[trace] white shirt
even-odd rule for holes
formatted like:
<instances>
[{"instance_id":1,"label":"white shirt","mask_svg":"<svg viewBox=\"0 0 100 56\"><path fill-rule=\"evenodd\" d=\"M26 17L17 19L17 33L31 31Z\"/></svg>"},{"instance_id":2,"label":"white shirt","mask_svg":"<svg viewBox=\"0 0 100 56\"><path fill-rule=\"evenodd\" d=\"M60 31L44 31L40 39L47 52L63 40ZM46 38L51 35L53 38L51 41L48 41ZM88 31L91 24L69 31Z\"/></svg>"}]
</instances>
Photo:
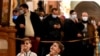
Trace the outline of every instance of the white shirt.
<instances>
[{"instance_id":1,"label":"white shirt","mask_svg":"<svg viewBox=\"0 0 100 56\"><path fill-rule=\"evenodd\" d=\"M17 56L25 56L25 54L23 53L18 53Z\"/></svg>"},{"instance_id":2,"label":"white shirt","mask_svg":"<svg viewBox=\"0 0 100 56\"><path fill-rule=\"evenodd\" d=\"M35 35L34 31L30 18L30 14L32 13L29 12L25 14L25 36L30 36L34 37L34 33Z\"/></svg>"},{"instance_id":3,"label":"white shirt","mask_svg":"<svg viewBox=\"0 0 100 56\"><path fill-rule=\"evenodd\" d=\"M40 17L41 22L44 18L43 16L40 16Z\"/></svg>"},{"instance_id":4,"label":"white shirt","mask_svg":"<svg viewBox=\"0 0 100 56\"><path fill-rule=\"evenodd\" d=\"M59 54L57 55L53 55L56 56L61 56ZM50 54L45 55L48 56L50 56Z\"/></svg>"},{"instance_id":5,"label":"white shirt","mask_svg":"<svg viewBox=\"0 0 100 56\"><path fill-rule=\"evenodd\" d=\"M27 55L26 54L26 53L20 53L19 52L17 56L32 56L37 56L37 54L33 52L29 51L30 52L27 52Z\"/></svg>"},{"instance_id":6,"label":"white shirt","mask_svg":"<svg viewBox=\"0 0 100 56\"><path fill-rule=\"evenodd\" d=\"M85 28L87 28L87 24L85 23L83 24Z\"/></svg>"}]
</instances>

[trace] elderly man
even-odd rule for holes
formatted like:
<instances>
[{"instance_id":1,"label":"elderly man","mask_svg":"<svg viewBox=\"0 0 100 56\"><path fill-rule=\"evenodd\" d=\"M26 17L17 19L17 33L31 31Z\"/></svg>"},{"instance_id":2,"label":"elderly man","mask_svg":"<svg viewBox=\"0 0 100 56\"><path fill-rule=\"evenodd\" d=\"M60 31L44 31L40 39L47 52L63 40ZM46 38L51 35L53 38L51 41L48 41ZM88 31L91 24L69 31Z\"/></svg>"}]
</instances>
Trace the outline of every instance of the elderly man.
<instances>
[{"instance_id":1,"label":"elderly man","mask_svg":"<svg viewBox=\"0 0 100 56\"><path fill-rule=\"evenodd\" d=\"M87 12L82 12L82 23L84 26L84 28L82 32L84 38L90 38L87 40L83 41L83 53L84 55L82 56L93 56L94 54L95 41L95 37L94 39L95 33L94 35L95 31L95 28L91 22L89 20L89 16ZM84 53L84 51L85 51L85 52Z\"/></svg>"}]
</instances>

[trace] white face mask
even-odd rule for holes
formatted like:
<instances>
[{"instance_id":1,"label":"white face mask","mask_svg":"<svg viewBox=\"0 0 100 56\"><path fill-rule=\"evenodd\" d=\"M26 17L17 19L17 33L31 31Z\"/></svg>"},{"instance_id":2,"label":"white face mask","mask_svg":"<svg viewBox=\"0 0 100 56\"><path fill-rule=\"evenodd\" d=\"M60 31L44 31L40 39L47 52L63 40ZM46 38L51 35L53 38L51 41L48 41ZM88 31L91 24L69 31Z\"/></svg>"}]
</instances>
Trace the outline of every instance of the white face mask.
<instances>
[{"instance_id":1,"label":"white face mask","mask_svg":"<svg viewBox=\"0 0 100 56\"><path fill-rule=\"evenodd\" d=\"M77 18L77 17L76 13L75 15L71 15L72 20L73 19Z\"/></svg>"},{"instance_id":2,"label":"white face mask","mask_svg":"<svg viewBox=\"0 0 100 56\"><path fill-rule=\"evenodd\" d=\"M20 14L24 14L24 11L22 10L20 10Z\"/></svg>"},{"instance_id":3,"label":"white face mask","mask_svg":"<svg viewBox=\"0 0 100 56\"><path fill-rule=\"evenodd\" d=\"M88 17L82 17L83 22L84 21L88 21Z\"/></svg>"},{"instance_id":4,"label":"white face mask","mask_svg":"<svg viewBox=\"0 0 100 56\"><path fill-rule=\"evenodd\" d=\"M56 15L52 15L53 18L56 18L58 16Z\"/></svg>"},{"instance_id":5,"label":"white face mask","mask_svg":"<svg viewBox=\"0 0 100 56\"><path fill-rule=\"evenodd\" d=\"M43 20L43 17L40 16L40 20Z\"/></svg>"}]
</instances>

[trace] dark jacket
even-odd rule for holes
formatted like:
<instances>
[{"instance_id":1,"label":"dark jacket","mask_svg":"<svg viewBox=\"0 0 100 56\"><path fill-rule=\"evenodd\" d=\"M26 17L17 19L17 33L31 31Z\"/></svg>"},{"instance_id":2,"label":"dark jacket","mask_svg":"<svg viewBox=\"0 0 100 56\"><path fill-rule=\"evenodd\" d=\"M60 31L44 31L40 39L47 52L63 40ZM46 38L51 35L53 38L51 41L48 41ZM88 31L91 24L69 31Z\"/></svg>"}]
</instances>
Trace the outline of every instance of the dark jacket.
<instances>
[{"instance_id":1,"label":"dark jacket","mask_svg":"<svg viewBox=\"0 0 100 56\"><path fill-rule=\"evenodd\" d=\"M64 36L63 40L74 40L78 39L77 35L78 33L82 33L83 27L84 29L84 25L82 23L78 22L79 23L75 23L70 19L66 19L63 27Z\"/></svg>"},{"instance_id":2,"label":"dark jacket","mask_svg":"<svg viewBox=\"0 0 100 56\"><path fill-rule=\"evenodd\" d=\"M89 22L87 24L87 37L85 37L90 39L86 40L89 42L87 43L94 45L92 44L96 44L95 37L95 29L94 25ZM84 24L84 23L83 22L83 24Z\"/></svg>"},{"instance_id":3,"label":"dark jacket","mask_svg":"<svg viewBox=\"0 0 100 56\"><path fill-rule=\"evenodd\" d=\"M60 24L62 28L62 26L60 20L58 17L54 18L53 18L51 14L49 15L43 20L44 32L44 39L47 40L60 40L61 36L61 27L60 29L56 29L54 28L54 24Z\"/></svg>"},{"instance_id":4,"label":"dark jacket","mask_svg":"<svg viewBox=\"0 0 100 56\"><path fill-rule=\"evenodd\" d=\"M42 34L41 35L42 29L41 22L38 15L36 13L32 12L31 13L30 19L32 24L32 25L34 29L35 35L35 37L39 36L39 38ZM23 13L22 15L21 15L17 18L16 27L17 31L17 35L20 37L24 37L25 35L25 29L24 28L20 28L20 26L18 25L23 24L25 25L25 18Z\"/></svg>"}]
</instances>

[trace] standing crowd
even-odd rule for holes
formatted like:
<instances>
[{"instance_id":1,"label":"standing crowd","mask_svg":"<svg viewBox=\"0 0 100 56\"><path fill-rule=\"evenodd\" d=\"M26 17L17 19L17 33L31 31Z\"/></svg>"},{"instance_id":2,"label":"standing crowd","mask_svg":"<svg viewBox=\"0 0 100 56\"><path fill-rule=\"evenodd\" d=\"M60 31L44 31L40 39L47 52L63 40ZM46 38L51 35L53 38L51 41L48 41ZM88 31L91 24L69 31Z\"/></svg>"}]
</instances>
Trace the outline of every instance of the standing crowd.
<instances>
[{"instance_id":1,"label":"standing crowd","mask_svg":"<svg viewBox=\"0 0 100 56\"><path fill-rule=\"evenodd\" d=\"M70 14L70 18L66 18L62 15L59 15L59 10L56 8L52 8L51 13L52 14L45 15L45 12L42 10L41 9L38 13L29 11L29 8L27 4L21 4L19 8L21 9L19 11L15 10L13 12L13 20L16 25L17 32L16 33L16 37L19 38L24 39L22 40L16 40L16 52L17 56L94 56L96 44L95 36L95 32L97 29L99 33L100 31L99 27L100 23L96 24L95 18L89 15L88 12L84 11L82 12L81 17L82 18L78 18L77 12L75 10L71 10L69 14ZM87 38L86 39L86 40L83 39ZM20 15L17 14L19 13Z\"/></svg>"}]
</instances>

